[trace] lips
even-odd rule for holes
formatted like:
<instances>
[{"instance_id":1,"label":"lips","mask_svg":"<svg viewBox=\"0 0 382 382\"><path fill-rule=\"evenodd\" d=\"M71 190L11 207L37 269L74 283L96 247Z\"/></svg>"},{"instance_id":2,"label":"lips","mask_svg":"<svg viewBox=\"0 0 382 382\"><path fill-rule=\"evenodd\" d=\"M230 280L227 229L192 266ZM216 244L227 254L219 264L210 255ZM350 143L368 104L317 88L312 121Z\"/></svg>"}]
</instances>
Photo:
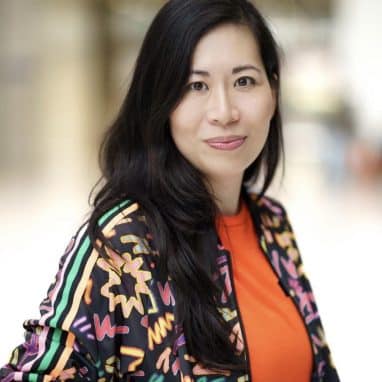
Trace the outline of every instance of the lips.
<instances>
[{"instance_id":1,"label":"lips","mask_svg":"<svg viewBox=\"0 0 382 382\"><path fill-rule=\"evenodd\" d=\"M222 150L233 150L241 146L244 142L246 138L245 136L228 136L224 137L215 137L204 141L211 147L215 149Z\"/></svg>"},{"instance_id":2,"label":"lips","mask_svg":"<svg viewBox=\"0 0 382 382\"><path fill-rule=\"evenodd\" d=\"M209 139L206 140L207 143L225 143L234 141L238 140L243 139L246 137L244 136L240 136L234 135L232 136L220 137L216 137Z\"/></svg>"}]
</instances>

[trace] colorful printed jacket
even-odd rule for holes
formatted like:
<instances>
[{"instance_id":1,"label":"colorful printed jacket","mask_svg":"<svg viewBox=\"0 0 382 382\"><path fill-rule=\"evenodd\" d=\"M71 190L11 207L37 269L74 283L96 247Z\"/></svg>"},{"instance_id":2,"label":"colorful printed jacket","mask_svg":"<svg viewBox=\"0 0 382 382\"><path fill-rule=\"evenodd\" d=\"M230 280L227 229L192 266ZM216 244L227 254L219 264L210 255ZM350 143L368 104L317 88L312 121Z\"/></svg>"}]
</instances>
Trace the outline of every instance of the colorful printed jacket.
<instances>
[{"instance_id":1,"label":"colorful printed jacket","mask_svg":"<svg viewBox=\"0 0 382 382\"><path fill-rule=\"evenodd\" d=\"M171 279L161 283L156 275L156 264L158 253L141 209L137 203L125 201L109 211L99 221L104 234L111 240L113 246L121 255L108 249L109 261L105 261L91 245L87 232L87 225L81 227L68 246L60 262L59 272L40 308L41 319L25 321L25 342L13 351L9 363L0 370L0 378L2 382L17 381L125 381L242 382L251 380L249 360L247 373L216 374L202 368L187 351L187 342L176 321L175 301ZM285 211L279 203L267 197L255 203L253 194L249 205L263 250L279 280L279 284L295 304L305 324L314 353L314 366L311 382L338 382L339 378L332 362L309 281L304 273L301 260L294 236ZM223 286L219 310L230 324L234 333L243 333L242 326L235 295L230 255L220 244L215 233L213 240L219 272L215 280ZM243 357L247 360L246 351L247 345L244 337Z\"/></svg>"}]
</instances>

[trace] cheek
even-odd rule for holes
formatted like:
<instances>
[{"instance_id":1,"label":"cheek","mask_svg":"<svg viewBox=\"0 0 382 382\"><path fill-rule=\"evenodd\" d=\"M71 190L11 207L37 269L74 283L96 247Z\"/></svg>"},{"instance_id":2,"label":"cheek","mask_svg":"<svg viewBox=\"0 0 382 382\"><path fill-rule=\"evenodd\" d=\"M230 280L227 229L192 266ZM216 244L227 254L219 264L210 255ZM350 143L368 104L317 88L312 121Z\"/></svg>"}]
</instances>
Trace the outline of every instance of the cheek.
<instances>
[{"instance_id":1,"label":"cheek","mask_svg":"<svg viewBox=\"0 0 382 382\"><path fill-rule=\"evenodd\" d=\"M193 146L192 142L195 137L194 129L191 120L192 116L188 116L188 113L184 113L178 110L170 116L170 132L175 145L180 153L187 158L191 155Z\"/></svg>"},{"instance_id":2,"label":"cheek","mask_svg":"<svg viewBox=\"0 0 382 382\"><path fill-rule=\"evenodd\" d=\"M257 99L251 106L250 110L248 115L253 121L258 123L259 125L268 126L271 120L274 113L275 107L272 97L266 97Z\"/></svg>"},{"instance_id":3,"label":"cheek","mask_svg":"<svg viewBox=\"0 0 382 382\"><path fill-rule=\"evenodd\" d=\"M198 127L200 124L201 117L201 113L199 112L200 108L190 105L190 103L180 105L176 110L174 110L170 116L170 126L171 134L175 142L176 141L180 141L192 139L196 139L198 132Z\"/></svg>"},{"instance_id":4,"label":"cheek","mask_svg":"<svg viewBox=\"0 0 382 382\"><path fill-rule=\"evenodd\" d=\"M270 122L272 118L275 113L276 107L276 100L275 95L271 89L269 89L269 94L267 98L267 101L264 106L265 113L268 120Z\"/></svg>"}]
</instances>

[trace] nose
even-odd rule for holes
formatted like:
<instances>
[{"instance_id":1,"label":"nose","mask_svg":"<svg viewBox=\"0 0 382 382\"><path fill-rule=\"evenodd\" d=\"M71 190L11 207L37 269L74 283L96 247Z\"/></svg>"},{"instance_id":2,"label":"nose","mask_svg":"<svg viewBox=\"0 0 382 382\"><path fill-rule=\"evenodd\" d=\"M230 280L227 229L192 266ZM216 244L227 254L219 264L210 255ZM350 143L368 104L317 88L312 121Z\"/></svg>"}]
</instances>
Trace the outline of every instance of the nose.
<instances>
[{"instance_id":1,"label":"nose","mask_svg":"<svg viewBox=\"0 0 382 382\"><path fill-rule=\"evenodd\" d=\"M207 118L210 124L216 124L220 125L224 127L229 125L234 122L238 121L240 117L238 108L234 106L231 99L229 95L225 89L220 89L211 93L210 99L208 100L207 109Z\"/></svg>"}]
</instances>

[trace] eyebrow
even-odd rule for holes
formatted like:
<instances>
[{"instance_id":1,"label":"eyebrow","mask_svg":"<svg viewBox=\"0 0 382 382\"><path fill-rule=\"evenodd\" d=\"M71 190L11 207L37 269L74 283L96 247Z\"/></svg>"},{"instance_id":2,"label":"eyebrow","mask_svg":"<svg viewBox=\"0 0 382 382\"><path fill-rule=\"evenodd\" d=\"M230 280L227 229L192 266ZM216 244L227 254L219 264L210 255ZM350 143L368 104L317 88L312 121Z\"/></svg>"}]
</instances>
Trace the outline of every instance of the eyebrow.
<instances>
[{"instance_id":1,"label":"eyebrow","mask_svg":"<svg viewBox=\"0 0 382 382\"><path fill-rule=\"evenodd\" d=\"M242 65L240 66L234 67L232 70L232 74L236 74L242 71L249 70L254 70L260 73L261 73L261 70L255 66L253 65ZM205 76L210 76L210 74L208 71L200 70L191 70L190 75L195 74Z\"/></svg>"}]
</instances>

